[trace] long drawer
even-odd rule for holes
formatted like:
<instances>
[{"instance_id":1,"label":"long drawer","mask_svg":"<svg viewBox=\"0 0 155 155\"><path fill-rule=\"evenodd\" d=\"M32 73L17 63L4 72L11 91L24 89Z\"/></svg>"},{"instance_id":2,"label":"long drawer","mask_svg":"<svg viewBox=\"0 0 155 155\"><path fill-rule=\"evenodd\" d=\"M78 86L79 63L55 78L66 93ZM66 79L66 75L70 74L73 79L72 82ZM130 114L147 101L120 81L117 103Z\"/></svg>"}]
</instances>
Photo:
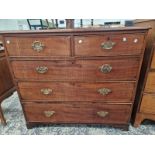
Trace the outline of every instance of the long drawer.
<instances>
[{"instance_id":1,"label":"long drawer","mask_svg":"<svg viewBox=\"0 0 155 155\"><path fill-rule=\"evenodd\" d=\"M30 37L6 37L5 40L7 49L9 56L69 56L70 54L70 37L68 36L46 36L42 37L32 36Z\"/></svg>"},{"instance_id":2,"label":"long drawer","mask_svg":"<svg viewBox=\"0 0 155 155\"><path fill-rule=\"evenodd\" d=\"M113 124L111 123L120 124L127 124L129 120L131 109L130 105L103 105L102 103L94 104L82 104L78 103L72 104L66 104L62 103L62 104L55 103L49 104L41 104L29 103L23 105L26 116L28 122L45 122L50 123L48 122L55 123L106 123Z\"/></svg>"},{"instance_id":3,"label":"long drawer","mask_svg":"<svg viewBox=\"0 0 155 155\"><path fill-rule=\"evenodd\" d=\"M95 83L69 82L20 82L18 84L21 96L23 100L32 100L53 101L92 101L113 102L129 102L133 101L133 94L135 86L135 83L123 82L115 82L99 83Z\"/></svg>"},{"instance_id":4,"label":"long drawer","mask_svg":"<svg viewBox=\"0 0 155 155\"><path fill-rule=\"evenodd\" d=\"M144 91L147 92L151 92L155 93L155 72L149 72L148 75L145 87Z\"/></svg>"},{"instance_id":5,"label":"long drawer","mask_svg":"<svg viewBox=\"0 0 155 155\"><path fill-rule=\"evenodd\" d=\"M135 55L140 54L142 49L144 38L145 37L141 34L123 34L115 35L117 34L112 34L110 35L99 35L81 36L77 36L74 38L75 50L75 55L80 56L109 56L126 55Z\"/></svg>"},{"instance_id":6,"label":"long drawer","mask_svg":"<svg viewBox=\"0 0 155 155\"><path fill-rule=\"evenodd\" d=\"M141 112L155 114L155 94L146 94L144 95L143 96L141 104L140 111Z\"/></svg>"},{"instance_id":7,"label":"long drawer","mask_svg":"<svg viewBox=\"0 0 155 155\"><path fill-rule=\"evenodd\" d=\"M53 80L57 81L62 80L73 80L92 81L113 80L134 80L138 77L137 76L139 65L139 58L130 58L126 59L122 59L102 60L77 60L73 62L74 61L14 61L11 63L14 71L15 78L21 79L25 79L46 80Z\"/></svg>"}]
</instances>

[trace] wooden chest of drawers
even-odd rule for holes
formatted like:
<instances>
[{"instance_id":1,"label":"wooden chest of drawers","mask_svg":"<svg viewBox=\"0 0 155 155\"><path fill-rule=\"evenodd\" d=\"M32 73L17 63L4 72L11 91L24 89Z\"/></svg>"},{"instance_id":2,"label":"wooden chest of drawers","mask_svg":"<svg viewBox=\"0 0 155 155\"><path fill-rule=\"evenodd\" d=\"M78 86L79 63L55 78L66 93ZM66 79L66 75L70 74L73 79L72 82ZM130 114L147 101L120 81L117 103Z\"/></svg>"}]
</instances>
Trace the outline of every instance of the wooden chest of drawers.
<instances>
[{"instance_id":1,"label":"wooden chest of drawers","mask_svg":"<svg viewBox=\"0 0 155 155\"><path fill-rule=\"evenodd\" d=\"M3 40L1 36L0 37L0 122L2 122L5 126L6 122L6 121L3 114L1 106L2 101L13 93L14 89L15 90L12 77L11 76L10 70L9 69L7 60L5 55L3 43L2 39Z\"/></svg>"},{"instance_id":2,"label":"wooden chest of drawers","mask_svg":"<svg viewBox=\"0 0 155 155\"><path fill-rule=\"evenodd\" d=\"M142 85L139 88L140 93L138 93L137 101L136 101L138 105L136 116L134 123L134 126L137 127L140 125L143 120L148 119L155 120L155 44L154 44L151 55L150 56L149 60L147 64L143 63L144 69L146 68L146 71L143 71L141 74L142 77L140 78L143 80L140 80L139 85Z\"/></svg>"},{"instance_id":3,"label":"wooden chest of drawers","mask_svg":"<svg viewBox=\"0 0 155 155\"><path fill-rule=\"evenodd\" d=\"M3 33L7 54L10 61L10 67L13 71L14 79L17 85L18 91L24 112L28 128L38 123L87 123L95 124L99 123L122 127L128 127L138 81L145 47L145 39L149 28L116 28L114 29L70 29L62 30L32 31L10 32Z\"/></svg>"}]
</instances>

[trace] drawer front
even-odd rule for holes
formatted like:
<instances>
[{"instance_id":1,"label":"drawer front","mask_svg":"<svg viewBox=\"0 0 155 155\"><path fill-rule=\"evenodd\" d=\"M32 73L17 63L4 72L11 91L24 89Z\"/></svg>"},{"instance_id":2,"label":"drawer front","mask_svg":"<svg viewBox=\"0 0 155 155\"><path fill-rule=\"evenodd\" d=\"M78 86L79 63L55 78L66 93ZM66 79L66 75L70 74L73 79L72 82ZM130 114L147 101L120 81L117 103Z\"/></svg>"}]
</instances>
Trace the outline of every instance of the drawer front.
<instances>
[{"instance_id":1,"label":"drawer front","mask_svg":"<svg viewBox=\"0 0 155 155\"><path fill-rule=\"evenodd\" d=\"M154 52L152 61L151 66L152 69L155 69L155 50Z\"/></svg>"},{"instance_id":2,"label":"drawer front","mask_svg":"<svg viewBox=\"0 0 155 155\"><path fill-rule=\"evenodd\" d=\"M75 55L80 56L108 56L125 55L129 55L140 54L142 49L143 44L144 36L140 34L121 34L119 35L113 35L105 36L107 35L93 36L79 36L75 37L74 41L75 43Z\"/></svg>"},{"instance_id":3,"label":"drawer front","mask_svg":"<svg viewBox=\"0 0 155 155\"><path fill-rule=\"evenodd\" d=\"M148 113L155 114L155 93L154 95L148 94L146 95L144 95L142 99L140 110L140 112Z\"/></svg>"},{"instance_id":4,"label":"drawer front","mask_svg":"<svg viewBox=\"0 0 155 155\"><path fill-rule=\"evenodd\" d=\"M135 85L135 83L120 82L120 83L115 82L99 83L84 83L80 82L76 83L72 82L69 83L65 82L38 82L22 82L18 84L20 90L21 96L23 100L33 100L39 101L37 100L50 101L97 101L118 102L116 101L123 102L131 102L133 99L133 93Z\"/></svg>"},{"instance_id":5,"label":"drawer front","mask_svg":"<svg viewBox=\"0 0 155 155\"><path fill-rule=\"evenodd\" d=\"M63 80L73 80L92 81L113 80L135 80L137 76L139 65L139 59L137 58L127 58L129 59L99 60L78 60L74 62L70 61L14 61L11 63L14 71L15 78L22 79L26 79L45 80L52 80L56 81Z\"/></svg>"},{"instance_id":6,"label":"drawer front","mask_svg":"<svg viewBox=\"0 0 155 155\"><path fill-rule=\"evenodd\" d=\"M145 88L145 92L154 92L155 94L155 72L149 72L147 79L146 85Z\"/></svg>"},{"instance_id":7,"label":"drawer front","mask_svg":"<svg viewBox=\"0 0 155 155\"><path fill-rule=\"evenodd\" d=\"M52 36L48 37L44 36L46 37L6 37L5 39L7 50L10 56L69 56L70 54L70 37L60 36Z\"/></svg>"},{"instance_id":8,"label":"drawer front","mask_svg":"<svg viewBox=\"0 0 155 155\"><path fill-rule=\"evenodd\" d=\"M130 105L102 105L102 103L95 104L79 104L81 103L73 104L57 104L59 103L53 104L55 103L49 104L38 104L30 103L24 105L24 109L26 116L28 122L42 122L61 123L116 123L127 124L129 120L131 110Z\"/></svg>"}]
</instances>

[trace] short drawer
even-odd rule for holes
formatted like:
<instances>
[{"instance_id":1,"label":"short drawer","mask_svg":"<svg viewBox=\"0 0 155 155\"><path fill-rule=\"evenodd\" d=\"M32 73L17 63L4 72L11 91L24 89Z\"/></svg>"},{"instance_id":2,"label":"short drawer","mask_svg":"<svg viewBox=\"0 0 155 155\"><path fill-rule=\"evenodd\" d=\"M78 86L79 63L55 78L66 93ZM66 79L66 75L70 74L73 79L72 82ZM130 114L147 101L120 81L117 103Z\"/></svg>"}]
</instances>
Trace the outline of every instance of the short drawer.
<instances>
[{"instance_id":1,"label":"short drawer","mask_svg":"<svg viewBox=\"0 0 155 155\"><path fill-rule=\"evenodd\" d=\"M21 79L25 79L46 80L52 80L56 81L63 80L73 80L92 81L113 80L135 80L137 77L137 75L139 67L139 58L130 58L126 59L122 59L100 60L78 60L74 62L70 61L12 61L13 73L14 71L15 78Z\"/></svg>"},{"instance_id":2,"label":"short drawer","mask_svg":"<svg viewBox=\"0 0 155 155\"><path fill-rule=\"evenodd\" d=\"M56 103L48 104L40 104L31 103L23 105L27 121L30 122L37 122L66 123L95 123L93 124L100 123L110 123L108 124L115 123L124 124L128 123L130 115L131 109L130 105L102 105L102 103L95 104L82 104L78 103L74 104L60 104Z\"/></svg>"},{"instance_id":3,"label":"short drawer","mask_svg":"<svg viewBox=\"0 0 155 155\"><path fill-rule=\"evenodd\" d=\"M152 60L151 67L153 69L155 69L155 50L154 52Z\"/></svg>"},{"instance_id":4,"label":"short drawer","mask_svg":"<svg viewBox=\"0 0 155 155\"><path fill-rule=\"evenodd\" d=\"M70 37L66 36L47 36L41 37L33 36L31 37L6 37L5 40L6 45L9 56L69 56L70 54Z\"/></svg>"},{"instance_id":5,"label":"short drawer","mask_svg":"<svg viewBox=\"0 0 155 155\"><path fill-rule=\"evenodd\" d=\"M88 83L76 82L78 83L72 82L20 82L18 84L20 91L21 96L23 100L31 100L36 101L40 100L45 101L73 101L92 101L113 102L118 102L116 101L123 102L131 102L133 99L133 92L135 87L135 83L121 82L117 82L97 83Z\"/></svg>"},{"instance_id":6,"label":"short drawer","mask_svg":"<svg viewBox=\"0 0 155 155\"><path fill-rule=\"evenodd\" d=\"M140 110L140 112L149 113L155 114L155 94L145 94L142 99Z\"/></svg>"},{"instance_id":7,"label":"short drawer","mask_svg":"<svg viewBox=\"0 0 155 155\"><path fill-rule=\"evenodd\" d=\"M142 48L143 44L144 36L140 34L121 34L117 35L113 34L111 35L107 35L81 36L77 36L74 38L75 46L75 55L80 56L108 56L125 55L136 55L141 53Z\"/></svg>"},{"instance_id":8,"label":"short drawer","mask_svg":"<svg viewBox=\"0 0 155 155\"><path fill-rule=\"evenodd\" d=\"M155 94L155 72L149 72L146 83L145 88L145 90L143 91L148 92L154 92Z\"/></svg>"}]
</instances>

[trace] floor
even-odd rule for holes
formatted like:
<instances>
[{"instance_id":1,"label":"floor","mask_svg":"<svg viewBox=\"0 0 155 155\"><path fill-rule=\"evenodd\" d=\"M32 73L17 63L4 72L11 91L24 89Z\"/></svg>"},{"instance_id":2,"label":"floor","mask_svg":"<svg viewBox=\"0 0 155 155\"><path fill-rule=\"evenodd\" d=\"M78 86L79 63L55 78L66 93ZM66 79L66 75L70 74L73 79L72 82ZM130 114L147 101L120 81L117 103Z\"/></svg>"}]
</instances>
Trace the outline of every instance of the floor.
<instances>
[{"instance_id":1,"label":"floor","mask_svg":"<svg viewBox=\"0 0 155 155\"><path fill-rule=\"evenodd\" d=\"M155 122L149 121L145 121L139 128L135 128L130 125L129 130L130 131L124 131L110 127L106 127L102 125L95 126L87 125L74 125L70 126L66 125L55 125L38 127L31 129L27 129L25 123L25 121L21 107L18 97L17 93L15 92L12 96L3 101L2 106L6 120L7 120L7 126L4 126L0 124L0 134L3 135L155 135Z\"/></svg>"}]
</instances>

